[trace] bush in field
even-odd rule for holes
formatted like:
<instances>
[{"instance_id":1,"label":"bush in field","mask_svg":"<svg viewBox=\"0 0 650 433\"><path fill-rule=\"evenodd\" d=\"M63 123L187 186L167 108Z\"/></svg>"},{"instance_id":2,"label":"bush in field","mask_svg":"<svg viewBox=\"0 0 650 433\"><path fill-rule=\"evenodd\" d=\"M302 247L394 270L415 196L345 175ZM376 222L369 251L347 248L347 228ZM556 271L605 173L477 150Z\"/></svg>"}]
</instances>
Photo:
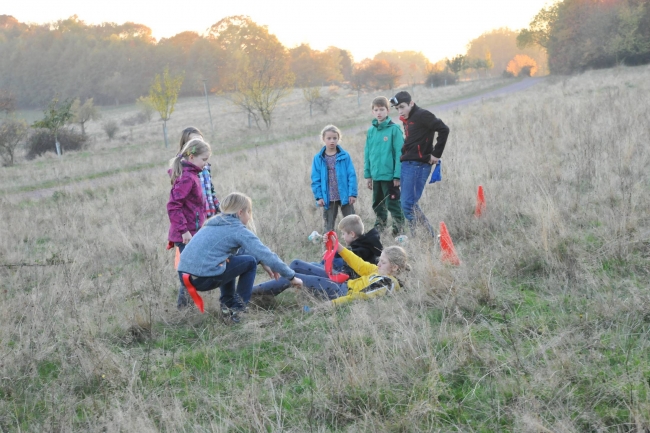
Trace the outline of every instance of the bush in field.
<instances>
[{"instance_id":1,"label":"bush in field","mask_svg":"<svg viewBox=\"0 0 650 433\"><path fill-rule=\"evenodd\" d=\"M427 77L425 84L429 87L438 87L447 85L451 85L455 84L457 80L457 76L451 72L444 70L439 71L434 71L430 73Z\"/></svg>"},{"instance_id":2,"label":"bush in field","mask_svg":"<svg viewBox=\"0 0 650 433\"><path fill-rule=\"evenodd\" d=\"M0 156L2 159L3 165L8 166L13 165L16 151L23 141L27 134L28 126L24 120L6 119L0 126Z\"/></svg>"},{"instance_id":3,"label":"bush in field","mask_svg":"<svg viewBox=\"0 0 650 433\"><path fill-rule=\"evenodd\" d=\"M53 131L47 129L39 128L29 138L27 142L27 159L32 159L47 152L54 152L55 148L51 145L55 140ZM87 137L82 134L78 133L72 129L63 128L58 131L58 140L61 146L62 153L66 151L74 151L84 149L87 143Z\"/></svg>"},{"instance_id":4,"label":"bush in field","mask_svg":"<svg viewBox=\"0 0 650 433\"><path fill-rule=\"evenodd\" d=\"M123 119L121 123L126 126L134 126L138 124L142 124L149 121L151 116L152 115L148 115L145 111L141 111L137 113L124 119Z\"/></svg>"},{"instance_id":5,"label":"bush in field","mask_svg":"<svg viewBox=\"0 0 650 433\"><path fill-rule=\"evenodd\" d=\"M106 122L102 125L102 127L107 136L109 140L112 140L115 136L119 128L118 124L115 120L111 120Z\"/></svg>"}]
</instances>

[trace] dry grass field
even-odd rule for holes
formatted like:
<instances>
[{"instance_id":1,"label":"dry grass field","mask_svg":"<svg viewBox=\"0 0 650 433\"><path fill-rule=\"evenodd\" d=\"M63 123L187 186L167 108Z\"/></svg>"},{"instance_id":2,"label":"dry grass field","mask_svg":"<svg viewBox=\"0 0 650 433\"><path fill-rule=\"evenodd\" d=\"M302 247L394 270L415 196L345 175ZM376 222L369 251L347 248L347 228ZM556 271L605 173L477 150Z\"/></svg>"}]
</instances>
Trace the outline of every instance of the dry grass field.
<instances>
[{"instance_id":1,"label":"dry grass field","mask_svg":"<svg viewBox=\"0 0 650 433\"><path fill-rule=\"evenodd\" d=\"M203 99L181 100L169 126L173 148L164 150L158 122L120 130L120 139L105 142L98 122L88 128L95 138L88 150L58 158L49 155L0 170L1 235L6 244L0 251L0 432L84 431L95 432L325 432L329 431L426 432L650 432L650 146L650 67L594 71L573 77L550 77L530 90L439 114L452 130L444 156L443 181L427 188L420 204L432 222L445 221L463 264L457 267L440 264L438 246L412 239L406 244L412 266L405 293L333 309L292 288L270 305L250 311L240 325L225 325L218 312L218 292L205 294L206 312L175 310L177 283L170 252L164 249L168 225L165 207L170 187L163 162L174 154L178 131L189 123L210 131ZM244 116L226 103L212 105L218 132L212 138L214 183L220 196L236 190L252 196L258 236L287 262L294 258L318 260L321 248L307 242L307 234L322 227L320 212L314 207L309 185L310 160L320 146L316 134L327 122L346 127L370 122L367 102L358 109L355 95L343 92L328 113L310 117L299 92L284 102L270 131L249 130ZM416 89L417 99L426 106L503 83L490 80L441 89ZM35 201L22 193L39 187L101 177L106 172L116 173L107 181ZM341 144L350 152L361 176L365 132L345 133ZM372 226L371 195L360 180L359 215ZM477 185L486 188L487 214L479 220L473 217ZM104 110L105 119L127 117L136 112L134 106ZM386 232L384 245L394 243Z\"/></svg>"}]
</instances>

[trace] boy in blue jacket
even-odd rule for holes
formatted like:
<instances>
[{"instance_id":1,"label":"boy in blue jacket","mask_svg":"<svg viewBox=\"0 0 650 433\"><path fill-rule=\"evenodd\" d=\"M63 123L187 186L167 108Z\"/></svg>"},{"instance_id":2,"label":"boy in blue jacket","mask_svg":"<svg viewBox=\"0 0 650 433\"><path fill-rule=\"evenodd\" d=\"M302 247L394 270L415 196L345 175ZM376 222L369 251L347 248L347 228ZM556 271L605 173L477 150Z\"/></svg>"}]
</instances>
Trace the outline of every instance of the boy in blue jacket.
<instances>
[{"instance_id":1,"label":"boy in blue jacket","mask_svg":"<svg viewBox=\"0 0 650 433\"><path fill-rule=\"evenodd\" d=\"M387 224L388 210L392 217L393 234L397 235L403 230L404 222L404 215L402 211L400 200L400 187L401 165L399 158L404 140L400 127L389 118L389 100L382 96L373 99L371 107L374 118L371 126L367 132L364 154L364 177L367 182L367 187L373 191L372 198L372 207L377 217L375 227L380 233Z\"/></svg>"},{"instance_id":2,"label":"boy in blue jacket","mask_svg":"<svg viewBox=\"0 0 650 433\"><path fill-rule=\"evenodd\" d=\"M341 135L340 129L333 125L328 125L321 132L321 136L324 146L314 157L311 172L311 186L317 205L323 208L323 214L326 233L334 229L339 206L344 217L350 215L355 214L354 205L357 195L357 182L356 173L350 155L338 145Z\"/></svg>"}]
</instances>

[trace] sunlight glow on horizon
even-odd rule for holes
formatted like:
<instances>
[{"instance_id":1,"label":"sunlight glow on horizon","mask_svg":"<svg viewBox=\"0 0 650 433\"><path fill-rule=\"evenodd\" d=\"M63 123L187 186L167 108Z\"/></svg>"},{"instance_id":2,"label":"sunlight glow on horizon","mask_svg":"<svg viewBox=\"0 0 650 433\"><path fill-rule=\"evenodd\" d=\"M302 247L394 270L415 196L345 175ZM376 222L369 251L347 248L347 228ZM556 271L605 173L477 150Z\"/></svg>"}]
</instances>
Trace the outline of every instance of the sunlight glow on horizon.
<instances>
[{"instance_id":1,"label":"sunlight glow on horizon","mask_svg":"<svg viewBox=\"0 0 650 433\"><path fill-rule=\"evenodd\" d=\"M123 23L129 21L144 25L152 29L152 35L157 39L169 37L184 31L203 33L213 24L230 15L249 15L258 25L266 25L271 33L276 35L282 44L289 48L305 43L318 50L333 46L351 51L355 61L359 61L383 51L420 51L432 62L464 53L469 41L490 30L502 27L514 29L525 27L549 0L493 0L488 2L475 0L457 0L451 4L435 5L431 1L421 0L377 6L379 2L331 0L326 7L297 0L281 1L274 6L254 0L237 3L220 1L186 0L181 7L161 7L159 2L144 0L137 2L115 0L109 4L99 4L69 0L61 0L56 3L27 0L4 6L0 14L12 15L21 22L40 23L52 22L75 15L88 24L107 22Z\"/></svg>"}]
</instances>

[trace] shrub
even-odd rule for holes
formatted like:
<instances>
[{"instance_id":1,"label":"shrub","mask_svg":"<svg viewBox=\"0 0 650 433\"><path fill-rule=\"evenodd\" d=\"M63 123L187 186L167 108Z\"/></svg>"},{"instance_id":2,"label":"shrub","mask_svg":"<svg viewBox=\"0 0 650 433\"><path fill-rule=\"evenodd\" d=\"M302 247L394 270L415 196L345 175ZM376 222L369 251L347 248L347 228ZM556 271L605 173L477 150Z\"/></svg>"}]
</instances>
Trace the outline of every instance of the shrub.
<instances>
[{"instance_id":1,"label":"shrub","mask_svg":"<svg viewBox=\"0 0 650 433\"><path fill-rule=\"evenodd\" d=\"M452 85L456 83L457 79L457 75L445 70L440 71L435 71L430 73L427 77L425 84L430 87L438 87L446 85Z\"/></svg>"},{"instance_id":2,"label":"shrub","mask_svg":"<svg viewBox=\"0 0 650 433\"><path fill-rule=\"evenodd\" d=\"M318 109L320 109L324 114L328 114L328 110L334 99L330 96L328 95L324 95L326 96L319 96L319 97L315 99L314 103Z\"/></svg>"},{"instance_id":3,"label":"shrub","mask_svg":"<svg viewBox=\"0 0 650 433\"><path fill-rule=\"evenodd\" d=\"M32 159L47 152L56 152L54 133L47 129L38 128L29 138L27 146L28 150L26 155L27 159ZM87 137L71 129L61 128L57 133L62 152L69 151L74 151L83 149L87 143Z\"/></svg>"},{"instance_id":4,"label":"shrub","mask_svg":"<svg viewBox=\"0 0 650 433\"><path fill-rule=\"evenodd\" d=\"M7 119L0 125L0 156L5 166L13 165L16 151L23 141L27 134L28 128L27 123L21 120Z\"/></svg>"},{"instance_id":5,"label":"shrub","mask_svg":"<svg viewBox=\"0 0 650 433\"><path fill-rule=\"evenodd\" d=\"M153 115L155 111L155 108L152 101L150 97L146 96L141 96L136 102L137 105L141 110L140 114L145 120L139 123L144 123L144 121L151 121Z\"/></svg>"},{"instance_id":6,"label":"shrub","mask_svg":"<svg viewBox=\"0 0 650 433\"><path fill-rule=\"evenodd\" d=\"M109 140L112 140L115 136L118 130L119 130L119 126L115 120L111 120L106 122L105 122L102 127L107 136Z\"/></svg>"},{"instance_id":7,"label":"shrub","mask_svg":"<svg viewBox=\"0 0 650 433\"><path fill-rule=\"evenodd\" d=\"M123 119L121 123L126 126L133 126L147 122L150 120L151 116L150 114L148 115L145 111L141 111L131 116L124 119Z\"/></svg>"}]
</instances>

